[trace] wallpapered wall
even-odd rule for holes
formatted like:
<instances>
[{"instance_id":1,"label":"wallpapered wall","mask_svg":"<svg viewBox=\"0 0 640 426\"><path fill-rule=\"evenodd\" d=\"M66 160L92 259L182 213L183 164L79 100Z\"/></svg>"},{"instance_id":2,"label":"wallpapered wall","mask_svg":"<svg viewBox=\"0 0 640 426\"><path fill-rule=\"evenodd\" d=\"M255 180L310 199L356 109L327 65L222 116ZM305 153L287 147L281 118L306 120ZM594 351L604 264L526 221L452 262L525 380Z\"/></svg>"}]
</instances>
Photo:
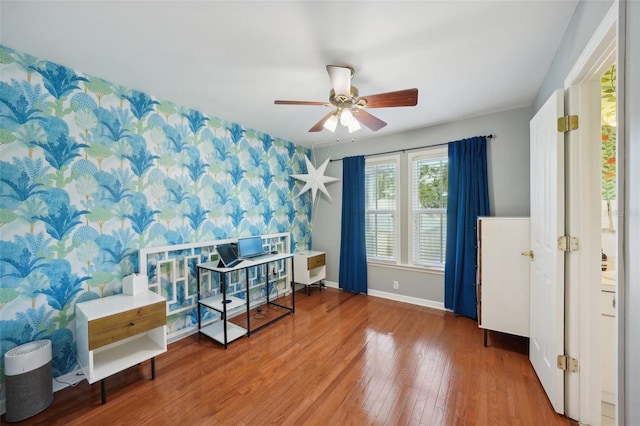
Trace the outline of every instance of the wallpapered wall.
<instances>
[{"instance_id":1,"label":"wallpapered wall","mask_svg":"<svg viewBox=\"0 0 640 426\"><path fill-rule=\"evenodd\" d=\"M310 247L311 205L309 194L294 198L300 184L288 176L293 173L304 173L304 157L309 151L296 145L142 93L0 46L0 363L7 351L20 344L39 339L51 339L53 348L53 370L56 377L77 369L74 303L121 292L121 278L137 270L139 248L291 231L291 249ZM0 364L0 388L4 382L4 364Z\"/></svg>"}]
</instances>

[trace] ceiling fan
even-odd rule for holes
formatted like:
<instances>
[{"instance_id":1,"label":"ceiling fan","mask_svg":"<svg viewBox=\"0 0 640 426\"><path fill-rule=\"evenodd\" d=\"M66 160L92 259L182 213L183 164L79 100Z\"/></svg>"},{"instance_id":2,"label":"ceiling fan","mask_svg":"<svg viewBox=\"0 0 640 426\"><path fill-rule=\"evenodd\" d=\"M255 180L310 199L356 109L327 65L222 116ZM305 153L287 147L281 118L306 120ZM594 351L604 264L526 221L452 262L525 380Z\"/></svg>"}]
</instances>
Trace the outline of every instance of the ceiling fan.
<instances>
[{"instance_id":1,"label":"ceiling fan","mask_svg":"<svg viewBox=\"0 0 640 426\"><path fill-rule=\"evenodd\" d=\"M415 88L366 96L360 96L357 88L350 83L354 75L354 70L351 66L328 65L326 67L332 86L328 102L275 100L274 103L278 105L313 105L335 107L335 110L327 114L308 131L317 132L325 129L334 132L338 123L348 128L349 134L361 128L360 122L375 132L388 124L366 111L365 108L379 108L409 106L417 106L418 89Z\"/></svg>"}]
</instances>

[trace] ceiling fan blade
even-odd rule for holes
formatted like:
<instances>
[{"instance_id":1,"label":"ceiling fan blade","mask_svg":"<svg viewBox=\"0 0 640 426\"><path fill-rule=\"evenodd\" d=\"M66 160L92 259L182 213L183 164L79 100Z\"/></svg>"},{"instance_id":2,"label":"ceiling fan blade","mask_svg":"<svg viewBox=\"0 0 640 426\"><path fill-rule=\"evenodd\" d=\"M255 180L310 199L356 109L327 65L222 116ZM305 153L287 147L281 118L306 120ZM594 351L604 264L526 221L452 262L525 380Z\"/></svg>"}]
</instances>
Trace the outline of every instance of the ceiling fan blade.
<instances>
[{"instance_id":1,"label":"ceiling fan blade","mask_svg":"<svg viewBox=\"0 0 640 426\"><path fill-rule=\"evenodd\" d=\"M368 127L370 130L376 131L382 128L387 125L387 123L379 119L366 111L362 109L355 109L353 112L353 116L361 123Z\"/></svg>"},{"instance_id":2,"label":"ceiling fan blade","mask_svg":"<svg viewBox=\"0 0 640 426\"><path fill-rule=\"evenodd\" d=\"M318 132L322 130L323 130L324 123L329 119L334 112L332 111L326 115L310 129L309 128L309 132Z\"/></svg>"},{"instance_id":3,"label":"ceiling fan blade","mask_svg":"<svg viewBox=\"0 0 640 426\"><path fill-rule=\"evenodd\" d=\"M280 100L276 100L275 99L274 104L279 105L311 105L315 106L316 105L320 106L328 104L326 103L328 102L308 101L298 101Z\"/></svg>"},{"instance_id":4,"label":"ceiling fan blade","mask_svg":"<svg viewBox=\"0 0 640 426\"><path fill-rule=\"evenodd\" d=\"M353 68L344 66L331 65L327 65L326 68L330 78L335 95L344 95L350 97L351 95L351 79L353 75Z\"/></svg>"},{"instance_id":5,"label":"ceiling fan blade","mask_svg":"<svg viewBox=\"0 0 640 426\"><path fill-rule=\"evenodd\" d=\"M408 89L399 91L382 93L373 95L362 96L358 99L366 99L366 108L379 108L390 107L413 106L417 105L418 91L417 87L416 88Z\"/></svg>"}]
</instances>

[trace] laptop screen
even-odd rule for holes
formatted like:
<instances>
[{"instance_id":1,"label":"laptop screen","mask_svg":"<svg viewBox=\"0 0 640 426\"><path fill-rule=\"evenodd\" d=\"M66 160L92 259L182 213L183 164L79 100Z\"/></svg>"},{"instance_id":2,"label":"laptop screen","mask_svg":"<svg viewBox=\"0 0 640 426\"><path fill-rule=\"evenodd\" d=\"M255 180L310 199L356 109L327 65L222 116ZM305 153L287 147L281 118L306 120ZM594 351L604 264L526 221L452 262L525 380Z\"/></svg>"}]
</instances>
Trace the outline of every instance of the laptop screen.
<instances>
[{"instance_id":1,"label":"laptop screen","mask_svg":"<svg viewBox=\"0 0 640 426\"><path fill-rule=\"evenodd\" d=\"M228 267L233 266L234 263L237 263L237 254L234 248L231 244L221 244L215 247L217 251L224 266Z\"/></svg>"},{"instance_id":2,"label":"laptop screen","mask_svg":"<svg viewBox=\"0 0 640 426\"><path fill-rule=\"evenodd\" d=\"M240 257L249 257L261 254L263 253L262 239L259 235L254 237L242 238L238 240L238 248Z\"/></svg>"}]
</instances>

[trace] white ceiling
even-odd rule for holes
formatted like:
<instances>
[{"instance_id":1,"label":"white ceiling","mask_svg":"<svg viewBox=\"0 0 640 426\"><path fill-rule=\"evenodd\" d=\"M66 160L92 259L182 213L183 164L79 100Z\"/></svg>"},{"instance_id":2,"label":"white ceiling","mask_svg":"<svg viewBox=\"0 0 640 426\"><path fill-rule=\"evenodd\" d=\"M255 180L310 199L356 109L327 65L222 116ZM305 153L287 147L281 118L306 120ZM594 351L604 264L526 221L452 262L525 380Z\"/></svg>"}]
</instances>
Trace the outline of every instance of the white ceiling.
<instances>
[{"instance_id":1,"label":"white ceiling","mask_svg":"<svg viewBox=\"0 0 640 426\"><path fill-rule=\"evenodd\" d=\"M58 63L129 88L135 89L302 145L330 143L337 137L364 139L532 104L575 8L578 0L430 1L62 1L1 0L0 7L0 43L17 50ZM274 106L274 99L328 101L330 82L325 68L327 64L350 65L356 69L352 83L365 95L416 87L419 91L418 106L368 110L389 125L377 132L364 128L351 136L326 132L308 133L309 129L329 111L325 106Z\"/></svg>"}]
</instances>

